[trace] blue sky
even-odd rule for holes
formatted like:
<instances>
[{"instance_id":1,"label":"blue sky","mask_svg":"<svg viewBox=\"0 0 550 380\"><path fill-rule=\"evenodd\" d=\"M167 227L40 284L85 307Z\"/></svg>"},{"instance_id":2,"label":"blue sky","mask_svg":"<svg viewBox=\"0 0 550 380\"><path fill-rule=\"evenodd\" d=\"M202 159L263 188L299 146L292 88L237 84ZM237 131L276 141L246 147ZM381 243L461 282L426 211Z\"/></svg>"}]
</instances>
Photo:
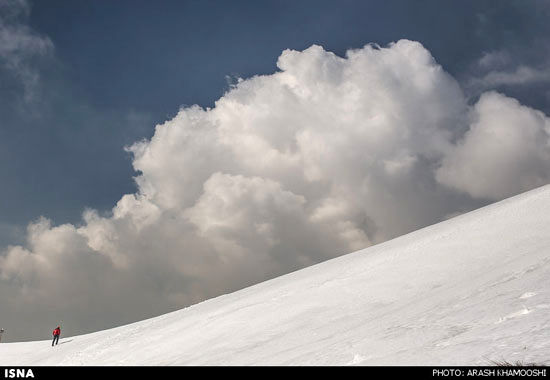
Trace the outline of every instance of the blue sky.
<instances>
[{"instance_id":1,"label":"blue sky","mask_svg":"<svg viewBox=\"0 0 550 380\"><path fill-rule=\"evenodd\" d=\"M13 244L31 253L25 259L51 256L26 228L36 226L39 235L58 234L58 225L90 239L88 248L112 259L112 267L103 262L88 265L91 277L97 270L120 279L120 293L90 301L102 306L114 305L127 295L127 312L117 310L101 318L74 313L73 333L92 330L160 313L372 244L548 182L549 168L545 115L550 115L550 1L52 1L0 0L0 274L4 273L5 291L0 296L16 300L21 285L41 277L30 263L22 277L10 277L9 262L17 262ZM332 163L315 158L310 146L299 147L300 136L310 136L318 148L335 137L314 126L330 119L332 127L344 131L348 118L360 126L366 116L360 112L336 116L343 105L332 99L338 85L332 91L318 90L327 99L322 108L317 103L295 109L273 73L285 71L306 87L320 83L329 87L340 80L342 85L354 85L332 71L330 52L344 58L350 48L366 56L385 57L387 47L388 65L356 67L349 59L347 70L360 82L361 75L374 75L372 82L361 84L362 102L390 120L395 115L406 115L400 124L388 123L386 131L411 138L400 143L388 140L379 145L388 147L366 159L362 154L377 151L366 139L363 144L343 144ZM147 234L150 242L168 240L165 222L181 216L195 227L181 226L183 240L162 248L168 252L164 263L145 271L152 278L136 284L130 275L152 266L144 253L141 261L126 257L125 250L156 251L150 246L128 247L139 239L118 223L130 214L136 221L161 216ZM277 147L288 128L297 128L285 151L301 150L303 174L288 168L249 168L266 158L248 146L238 147L241 140L268 141L266 146ZM279 215L280 207L263 204L255 211L236 196L216 210L217 191L229 187L285 198L295 207L290 214ZM207 114L218 119L224 133L204 135L191 133L187 117L196 117L205 132L211 116L191 111L177 114L192 105L218 110ZM501 124L511 129L500 133L518 137L503 147L488 148L496 139L482 140L474 131L477 124L488 130ZM228 222L222 232L205 216L247 215L239 228ZM220 257L216 251L247 258L248 252L266 246L267 256L244 262ZM437 85L424 94L410 73L432 75ZM110 231L121 246L105 248L91 231ZM248 119L232 120L232 101L245 103L251 109ZM62 255L76 274L82 268L71 260L70 252L76 248L52 237L56 247L71 247ZM143 290L143 300L163 299L148 309L129 294L131 288ZM26 331L30 322L17 323L17 334L10 339L36 337L38 330ZM41 308L28 301L19 313L3 317L14 321ZM326 62L329 73L310 82L318 62ZM40 282L47 300L63 280L58 283ZM399 57L409 50L417 52L408 66ZM93 209L100 219L83 219L83 211ZM377 102L377 96L388 96L395 108ZM295 223L298 233L283 232L283 225ZM422 45L390 44L401 39L417 41ZM378 44L384 49L371 53L366 44ZM216 147L230 141L234 153ZM177 266L199 265L193 274ZM322 121L314 111L332 110ZM264 74L265 82L245 79ZM431 54L436 63L423 60L424 53ZM340 157L353 157L353 161L335 163ZM193 249L204 254L197 258L187 251ZM339 187L329 179L341 175ZM360 193L369 180L370 193ZM217 268L220 262L230 263L225 270ZM259 235L247 236L253 225ZM83 294L91 285L85 281L81 288ZM262 97L268 91L274 104ZM472 165L484 162L478 173ZM250 123L258 128L242 132ZM255 118L273 112L259 122ZM167 123L155 133L155 125ZM196 136L189 142L180 136ZM50 319L58 316L48 308ZM323 50L307 49L318 44ZM353 108L357 102L342 103Z\"/></svg>"}]
</instances>

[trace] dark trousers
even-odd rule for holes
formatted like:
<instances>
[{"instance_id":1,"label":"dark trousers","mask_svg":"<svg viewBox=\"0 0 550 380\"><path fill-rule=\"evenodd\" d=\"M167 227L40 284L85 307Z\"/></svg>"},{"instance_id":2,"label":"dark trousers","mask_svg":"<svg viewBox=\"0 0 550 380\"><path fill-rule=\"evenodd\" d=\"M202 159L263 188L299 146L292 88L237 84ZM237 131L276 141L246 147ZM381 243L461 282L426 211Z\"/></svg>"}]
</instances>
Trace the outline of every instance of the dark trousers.
<instances>
[{"instance_id":1,"label":"dark trousers","mask_svg":"<svg viewBox=\"0 0 550 380\"><path fill-rule=\"evenodd\" d=\"M54 335L53 338L52 345L53 347L54 343L57 345L59 339L59 335Z\"/></svg>"}]
</instances>

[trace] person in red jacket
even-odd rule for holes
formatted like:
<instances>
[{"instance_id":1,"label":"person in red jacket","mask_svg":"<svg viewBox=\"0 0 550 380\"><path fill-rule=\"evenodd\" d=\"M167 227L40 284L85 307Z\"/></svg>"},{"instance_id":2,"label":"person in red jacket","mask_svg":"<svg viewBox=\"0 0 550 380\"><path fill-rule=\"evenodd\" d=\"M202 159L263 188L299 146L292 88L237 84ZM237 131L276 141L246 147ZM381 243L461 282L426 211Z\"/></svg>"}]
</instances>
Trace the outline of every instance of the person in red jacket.
<instances>
[{"instance_id":1,"label":"person in red jacket","mask_svg":"<svg viewBox=\"0 0 550 380\"><path fill-rule=\"evenodd\" d=\"M56 345L57 345L61 331L60 326L57 326L53 331L53 337L52 346L54 346L54 341Z\"/></svg>"}]
</instances>

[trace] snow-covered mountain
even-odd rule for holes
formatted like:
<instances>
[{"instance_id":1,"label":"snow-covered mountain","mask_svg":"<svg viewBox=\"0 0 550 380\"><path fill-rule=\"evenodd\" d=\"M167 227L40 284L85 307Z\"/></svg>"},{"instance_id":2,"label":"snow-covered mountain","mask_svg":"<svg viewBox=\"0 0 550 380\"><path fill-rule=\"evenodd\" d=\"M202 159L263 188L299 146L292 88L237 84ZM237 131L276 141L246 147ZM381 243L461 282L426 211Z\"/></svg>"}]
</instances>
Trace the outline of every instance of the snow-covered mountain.
<instances>
[{"instance_id":1,"label":"snow-covered mountain","mask_svg":"<svg viewBox=\"0 0 550 380\"><path fill-rule=\"evenodd\" d=\"M223 296L171 313L125 326L80 336L62 337L58 346L52 348L49 341L0 344L0 365L232 365L278 364L287 365L486 365L492 360L523 361L549 365L550 339L550 184L534 190L372 247L347 255Z\"/></svg>"}]
</instances>

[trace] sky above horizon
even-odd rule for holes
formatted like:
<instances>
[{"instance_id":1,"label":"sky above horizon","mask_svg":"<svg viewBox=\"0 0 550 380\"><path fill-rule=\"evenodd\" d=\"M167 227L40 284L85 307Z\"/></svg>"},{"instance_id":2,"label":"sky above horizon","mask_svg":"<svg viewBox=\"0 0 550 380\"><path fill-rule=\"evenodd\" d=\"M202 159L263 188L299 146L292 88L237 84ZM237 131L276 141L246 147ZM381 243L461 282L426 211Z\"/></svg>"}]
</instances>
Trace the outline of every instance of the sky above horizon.
<instances>
[{"instance_id":1,"label":"sky above horizon","mask_svg":"<svg viewBox=\"0 0 550 380\"><path fill-rule=\"evenodd\" d=\"M391 238L549 182L550 176L550 1L466 1L458 3L393 1L242 1L231 3L220 1L121 1L113 2L0 0L0 303L0 327L7 329L6 341L49 338L40 334L62 318L71 334L96 330L156 315Z\"/></svg>"}]
</instances>

